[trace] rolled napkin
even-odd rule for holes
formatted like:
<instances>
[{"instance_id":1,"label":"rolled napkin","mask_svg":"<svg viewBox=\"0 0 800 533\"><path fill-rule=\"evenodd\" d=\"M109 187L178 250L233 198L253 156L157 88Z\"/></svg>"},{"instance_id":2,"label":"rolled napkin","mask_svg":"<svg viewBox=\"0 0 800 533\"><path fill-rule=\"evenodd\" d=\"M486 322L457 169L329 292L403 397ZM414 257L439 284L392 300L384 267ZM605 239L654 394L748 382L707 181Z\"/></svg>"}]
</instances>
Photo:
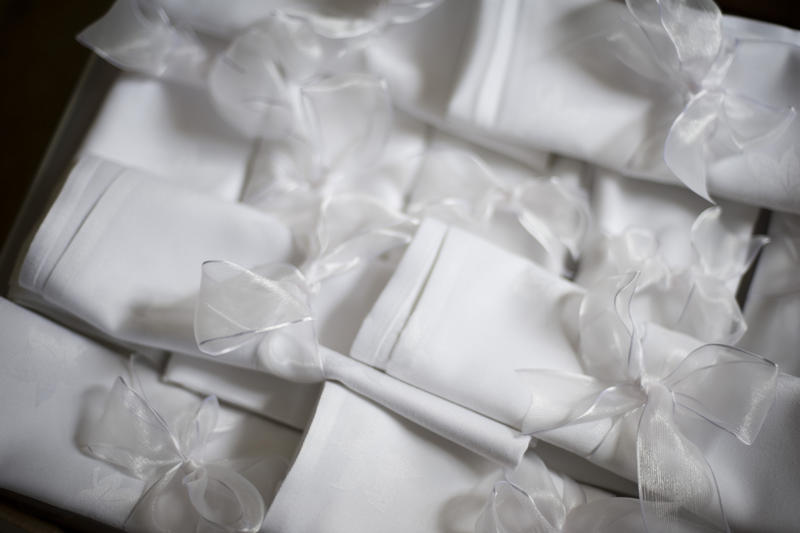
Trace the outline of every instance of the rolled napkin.
<instances>
[{"instance_id":1,"label":"rolled napkin","mask_svg":"<svg viewBox=\"0 0 800 533\"><path fill-rule=\"evenodd\" d=\"M240 199L244 187L254 143L222 122L216 113L206 92L193 88L172 84L166 84L138 75L123 73L114 81L78 152L83 156L92 155L124 166L133 167L185 187L233 201Z\"/></svg>"},{"instance_id":2,"label":"rolled napkin","mask_svg":"<svg viewBox=\"0 0 800 533\"><path fill-rule=\"evenodd\" d=\"M768 361L738 349L711 345L648 323L642 349L634 351L623 342L632 338L627 299L606 285L605 296L588 299L588 292L460 230L431 223L424 225L355 340L352 355L399 378L585 457L631 479L639 479L649 523L672 519L677 510L703 515L713 528L726 528L725 513L733 527L781 531L798 518L790 503L796 491L786 464L793 464L787 447L800 430L795 420L797 384ZM787 494L768 503L761 495L775 485ZM675 478L676 486L653 486L651 480ZM647 460L636 464L637 441ZM662 440L640 440L661 430ZM638 433L637 422L645 410L642 426L652 426ZM744 501L759 501L757 509L741 506ZM654 427L655 420L670 422L666 428ZM660 415L675 410L675 418ZM687 464L699 468L680 471ZM596 397L599 407L591 409ZM438 231L421 231L438 226Z\"/></svg>"},{"instance_id":3,"label":"rolled napkin","mask_svg":"<svg viewBox=\"0 0 800 533\"><path fill-rule=\"evenodd\" d=\"M83 328L98 332L113 342L123 342L138 346L202 356L195 343L193 329L195 300L200 286L199 265L207 259L222 256L229 257L249 266L290 259L292 252L291 234L281 221L242 205L227 202L150 177L144 173L89 156L77 163L35 234L19 266L13 297ZM277 400L270 405L273 417L284 421L284 411L303 396L317 394L316 388L298 387L273 379Z\"/></svg>"},{"instance_id":4,"label":"rolled napkin","mask_svg":"<svg viewBox=\"0 0 800 533\"><path fill-rule=\"evenodd\" d=\"M324 533L340 531L360 532L457 531L472 531L493 483L501 475L497 465L413 424L335 383L325 383L318 409L300 450L267 514L263 529L268 532L295 533L305 532ZM579 498L607 500L608 494L586 486L577 486L558 474L553 474L551 483L577 489L569 495ZM522 466L537 459L528 452L522 460Z\"/></svg>"},{"instance_id":5,"label":"rolled napkin","mask_svg":"<svg viewBox=\"0 0 800 533\"><path fill-rule=\"evenodd\" d=\"M319 281L365 256L351 255L357 249L374 251L397 239L403 233L380 230L376 233L366 232L322 255L301 271L287 264L273 264L251 271L229 262L208 262L204 264L204 277L196 313L195 326L198 347L210 355L227 357L254 352L261 367L272 374L291 381L311 383L333 380L438 434L502 465L517 466L530 440L506 426L397 379L319 344L310 303Z\"/></svg>"},{"instance_id":6,"label":"rolled napkin","mask_svg":"<svg viewBox=\"0 0 800 533\"><path fill-rule=\"evenodd\" d=\"M249 488L240 492L240 503L256 518L268 504L300 440L300 432L216 404L212 398L203 402L185 390L160 383L157 372L143 363L136 365L137 389L147 392L144 397L116 378L129 375L128 358L4 300L0 300L2 359L0 363L0 394L4 408L0 410L0 421L5 429L0 436L0 484L3 488L115 527L143 531L195 531L194 525L208 520L230 526L236 522L232 499L217 484L233 481ZM181 433L181 453L194 449L198 454L180 458L167 435L181 425L188 431ZM91 453L111 459L116 465L137 468L139 476L126 475L106 461L99 461ZM193 470L183 486L172 466ZM169 470L174 481L167 486L165 477L154 484L159 474ZM82 453L80 446L89 445L91 451ZM231 528L227 530L258 530L254 528Z\"/></svg>"},{"instance_id":7,"label":"rolled napkin","mask_svg":"<svg viewBox=\"0 0 800 533\"><path fill-rule=\"evenodd\" d=\"M791 66L800 52L800 37L789 29L722 15L713 2L628 0L628 8L608 0L571 0L560 3L507 1L447 2L414 25L395 27L365 52L372 70L386 77L398 106L453 131L465 132L472 139L542 149L592 162L628 175L673 183L681 182L703 197L713 195L787 211L800 212L800 196L796 187L800 121L795 120L800 81Z\"/></svg>"},{"instance_id":8,"label":"rolled napkin","mask_svg":"<svg viewBox=\"0 0 800 533\"><path fill-rule=\"evenodd\" d=\"M747 297L744 313L750 327L740 343L742 347L763 355L778 363L782 371L795 376L800 376L800 328L796 327L800 319L800 278L797 271L800 266L800 217L782 213L773 213L769 231L771 242L762 252Z\"/></svg>"}]
</instances>

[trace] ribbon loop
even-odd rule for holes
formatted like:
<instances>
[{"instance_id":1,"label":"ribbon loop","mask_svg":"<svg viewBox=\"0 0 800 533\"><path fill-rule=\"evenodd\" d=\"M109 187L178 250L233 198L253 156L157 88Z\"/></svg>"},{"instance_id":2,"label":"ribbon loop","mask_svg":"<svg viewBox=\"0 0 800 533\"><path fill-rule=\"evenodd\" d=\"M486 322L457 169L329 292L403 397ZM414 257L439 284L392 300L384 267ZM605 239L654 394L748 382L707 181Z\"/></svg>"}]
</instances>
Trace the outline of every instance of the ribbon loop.
<instances>
[{"instance_id":1,"label":"ribbon loop","mask_svg":"<svg viewBox=\"0 0 800 533\"><path fill-rule=\"evenodd\" d=\"M203 264L201 285L196 308L194 326L196 340L200 350L211 355L223 355L260 338L263 334L289 325L311 320L311 310L307 285L304 276L293 266L286 264L271 264L250 271L229 261L208 261Z\"/></svg>"},{"instance_id":2,"label":"ribbon loop","mask_svg":"<svg viewBox=\"0 0 800 533\"><path fill-rule=\"evenodd\" d=\"M532 387L531 407L523 423L524 430L534 434L574 424L609 420L594 429L602 433L592 450L585 450L590 458L620 427L620 422L629 415L639 416L636 437L638 478L643 515L648 531L685 531L688 524L701 530L728 531L715 477L701 450L683 434L676 421L678 408L688 411L734 435L745 445L751 444L759 432L774 401L779 370L775 364L760 357L730 346L715 344L697 345L693 339L655 328L640 340L638 331L645 331L633 319L630 308L636 289L637 274L609 278L587 293L580 309L580 347L583 366L588 376L534 369L519 371Z\"/></svg>"},{"instance_id":3,"label":"ribbon loop","mask_svg":"<svg viewBox=\"0 0 800 533\"><path fill-rule=\"evenodd\" d=\"M119 467L134 476L152 482L131 511L125 523L126 530L189 533L198 531L251 532L257 531L265 515L265 507L262 495L244 476L222 464L206 464L200 456L216 425L219 405L215 397L207 398L191 411L184 414L176 433L144 397L118 378L111 390L102 416L88 436L86 450L89 454Z\"/></svg>"}]
</instances>

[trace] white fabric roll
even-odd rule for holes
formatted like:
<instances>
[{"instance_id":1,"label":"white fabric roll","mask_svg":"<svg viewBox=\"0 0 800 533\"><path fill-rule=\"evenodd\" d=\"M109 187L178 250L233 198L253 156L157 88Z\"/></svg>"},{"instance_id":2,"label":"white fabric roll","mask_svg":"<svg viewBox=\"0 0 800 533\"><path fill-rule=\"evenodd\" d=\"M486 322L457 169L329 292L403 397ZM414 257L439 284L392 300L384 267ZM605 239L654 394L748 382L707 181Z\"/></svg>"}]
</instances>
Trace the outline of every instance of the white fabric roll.
<instances>
[{"instance_id":1,"label":"white fabric roll","mask_svg":"<svg viewBox=\"0 0 800 533\"><path fill-rule=\"evenodd\" d=\"M118 376L130 379L129 359L0 298L0 344L4 355L0 360L0 420L3 430L0 435L0 484L3 488L118 528L122 525L148 483L123 473L109 464L80 452L85 428L96 420L112 385ZM215 438L206 449L206 459L280 459L288 463L300 442L300 433L258 417L247 415L223 406L220 410ZM198 397L179 388L162 384L156 371L143 363L135 365L134 370L148 399L168 421L198 402ZM273 488L280 479L256 479L256 486L266 489Z\"/></svg>"},{"instance_id":2,"label":"white fabric roll","mask_svg":"<svg viewBox=\"0 0 800 533\"><path fill-rule=\"evenodd\" d=\"M517 371L525 369L584 373L578 355L577 309L585 291L523 260L461 231L428 220L421 228L396 273L366 320L353 348L353 356L378 367L399 378L506 423L517 426L530 405L537 416L559 418L557 400L562 391L551 383L548 395L543 390L532 405L532 390ZM707 435L695 439L718 474L722 502L734 527L755 528L759 522L764 529L781 531L798 516L785 502L798 497L796 484L788 481L793 464L791 443L798 438L796 379L784 374L780 377L777 400L755 442L749 447L717 428L707 429L708 421L686 422L681 416L679 424L692 434ZM604 438L610 427L609 418L574 425L536 435L575 453L588 456L593 461L631 479L636 479L636 417L629 417L614 429L614 437ZM704 343L649 324L644 349L651 361L665 361L683 356ZM776 489L771 475L779 480L781 497L768 503L761 495ZM744 501L759 501L759 513L741 508ZM724 483L721 479L738 479L736 483ZM724 446L708 442L725 442Z\"/></svg>"},{"instance_id":3,"label":"white fabric roll","mask_svg":"<svg viewBox=\"0 0 800 533\"><path fill-rule=\"evenodd\" d=\"M679 77L662 74L651 79L628 66L618 55L635 56L655 71L657 60L647 57L646 43L641 49L628 45L620 53L619 34L636 31L623 4L604 0L571 0L563 2L505 0L466 2L450 0L416 24L397 27L365 51L372 69L386 77L398 105L452 131L463 132L473 140L551 151L598 164L629 175L676 184L677 179L663 163L663 146L671 124L687 102L675 87ZM745 42L754 36L764 41L786 43L779 45L741 45L720 88L765 104L765 109L787 110L800 104L797 75L790 66L800 50L798 33L785 28L734 17L722 17L723 36ZM708 186L713 195L789 211L800 211L800 196L792 184L798 179L796 143L770 145L763 149L734 151L708 161ZM797 139L800 122L793 120L783 139ZM763 72L763 76L753 77L753 71Z\"/></svg>"},{"instance_id":4,"label":"white fabric roll","mask_svg":"<svg viewBox=\"0 0 800 533\"><path fill-rule=\"evenodd\" d=\"M274 218L244 206L219 200L151 177L143 173L95 158L84 158L78 162L36 233L20 267L14 297L54 315L67 318L67 322L98 332L114 341L153 349L173 351L205 357L197 348L193 328L195 300L200 284L200 266L204 260L226 258L251 266L287 260L292 252L291 236L285 226ZM317 390L290 385L267 375L263 382L275 395L280 391L280 401L270 402L270 415L280 420L292 419L286 410ZM244 349L224 359L228 363L256 367L256 360Z\"/></svg>"},{"instance_id":5,"label":"white fabric roll","mask_svg":"<svg viewBox=\"0 0 800 533\"><path fill-rule=\"evenodd\" d=\"M492 484L500 475L496 465L410 423L335 383L326 383L320 402L303 444L268 513L263 526L264 531L286 533L312 532L317 533L349 532L473 531L476 520L489 496ZM599 491L582 486L582 497L588 500L609 496ZM553 474L553 483L563 491L564 481L558 474Z\"/></svg>"}]
</instances>

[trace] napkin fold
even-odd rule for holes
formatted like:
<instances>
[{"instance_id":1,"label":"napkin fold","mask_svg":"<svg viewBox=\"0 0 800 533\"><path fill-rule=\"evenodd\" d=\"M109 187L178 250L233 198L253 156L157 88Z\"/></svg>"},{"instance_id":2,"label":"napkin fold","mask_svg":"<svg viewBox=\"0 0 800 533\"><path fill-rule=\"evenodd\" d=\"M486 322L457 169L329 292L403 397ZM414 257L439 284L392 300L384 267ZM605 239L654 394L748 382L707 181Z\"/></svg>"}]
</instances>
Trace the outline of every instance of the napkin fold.
<instances>
[{"instance_id":1,"label":"napkin fold","mask_svg":"<svg viewBox=\"0 0 800 533\"><path fill-rule=\"evenodd\" d=\"M251 266L289 259L292 253L291 234L279 220L245 206L220 200L152 177L142 172L92 157L87 157L78 161L34 236L18 268L17 285L11 294L14 298L86 330L98 333L114 342L205 357L197 348L193 328L195 301L200 285L200 264L206 260L225 256ZM282 390L280 401L270 402L271 416L283 421L291 414L283 413L295 402L309 401L303 397L316 394L316 389L290 386L273 377L264 380L267 387L274 383L273 395ZM244 350L226 359L229 363L255 367L256 361Z\"/></svg>"}]
</instances>

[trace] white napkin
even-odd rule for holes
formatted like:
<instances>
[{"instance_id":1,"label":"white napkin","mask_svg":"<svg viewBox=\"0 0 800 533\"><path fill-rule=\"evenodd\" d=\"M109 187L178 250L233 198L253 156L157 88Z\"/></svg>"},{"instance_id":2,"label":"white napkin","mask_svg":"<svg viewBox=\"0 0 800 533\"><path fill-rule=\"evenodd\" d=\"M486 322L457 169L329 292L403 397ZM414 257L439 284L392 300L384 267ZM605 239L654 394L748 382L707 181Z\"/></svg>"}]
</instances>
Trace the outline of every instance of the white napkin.
<instances>
[{"instance_id":1,"label":"white napkin","mask_svg":"<svg viewBox=\"0 0 800 533\"><path fill-rule=\"evenodd\" d=\"M500 476L497 466L412 424L334 383L326 383L318 407L299 452L267 514L263 527L264 531L286 533L310 532L319 533L347 532L472 531L482 508L489 497L492 483ZM608 496L600 491L570 483L570 487L578 487L581 497L590 500ZM553 474L553 483L563 491L566 482L557 474Z\"/></svg>"},{"instance_id":2,"label":"white napkin","mask_svg":"<svg viewBox=\"0 0 800 533\"><path fill-rule=\"evenodd\" d=\"M530 404L530 393L525 383L515 375L515 369L528 367L535 361L538 365L568 371L581 371L573 347L577 340L574 319L583 290L536 265L457 228L450 228L432 219L426 219L423 223L395 273L364 322L351 350L353 357L384 370L399 378L512 426L519 426Z\"/></svg>"},{"instance_id":3,"label":"white napkin","mask_svg":"<svg viewBox=\"0 0 800 533\"><path fill-rule=\"evenodd\" d=\"M570 0L562 2L508 0L464 2L450 0L417 23L394 28L365 51L372 69L386 77L399 106L476 140L545 150L587 160L629 175L674 183L678 180L663 163L664 142L671 125L686 104L678 75L659 72L659 62L650 55L646 40L621 3L602 0ZM722 17L722 35L736 42L735 58L720 86L709 77L708 85L764 103L765 123L778 124L781 117L792 117L787 106L799 107L799 81L791 66L793 57L800 52L798 33L784 28L733 17ZM800 198L796 186L797 139L800 123L795 120L775 128L776 142L768 134L760 148L742 143L747 149L718 152L707 161L708 187L713 195L790 211L800 211ZM689 10L682 15L690 30L696 14ZM780 41L786 44L749 44L753 35L767 42ZM699 37L714 45L711 29ZM635 35L635 45L625 44L621 36ZM730 141L715 137L716 147Z\"/></svg>"},{"instance_id":4,"label":"white napkin","mask_svg":"<svg viewBox=\"0 0 800 533\"><path fill-rule=\"evenodd\" d=\"M92 155L127 166L137 168L180 185L230 200L237 200L241 195L247 173L253 142L234 131L216 112L205 90L174 84L166 84L134 74L121 73L110 89L79 151L79 155Z\"/></svg>"},{"instance_id":5,"label":"white napkin","mask_svg":"<svg viewBox=\"0 0 800 533\"><path fill-rule=\"evenodd\" d=\"M800 217L776 212L772 216L769 233L772 242L762 251L745 303L745 315L750 327L740 343L743 347L765 356L779 364L782 371L800 377L800 326L800 276L798 270L800 263Z\"/></svg>"},{"instance_id":6,"label":"white napkin","mask_svg":"<svg viewBox=\"0 0 800 533\"><path fill-rule=\"evenodd\" d=\"M114 341L161 350L175 351L205 357L197 348L193 328L195 300L200 284L202 262L211 259L227 258L252 266L287 260L292 252L291 236L284 225L272 217L238 204L226 202L150 177L146 174L95 158L84 158L78 162L36 233L20 266L14 297L83 327L98 332ZM270 415L285 421L287 407L305 396L316 394L316 388L291 386L273 377L265 377L265 386L274 385L273 395L282 390L279 401L270 403ZM226 358L226 362L253 367L255 362L251 355L241 351Z\"/></svg>"},{"instance_id":7,"label":"white napkin","mask_svg":"<svg viewBox=\"0 0 800 533\"><path fill-rule=\"evenodd\" d=\"M536 415L558 415L552 402L561 392L551 381L553 398L529 383L516 370L536 368L554 372L582 372L577 351L577 308L585 291L525 261L462 231L427 220L368 318L354 344L352 355L406 381L506 423L518 426L529 406ZM756 441L749 447L702 420L685 431L706 436L697 438L718 476L723 505L733 526L781 530L799 517L787 502L798 497L796 483L789 481L794 473L791 444L800 434L797 414L800 382L790 376L780 375L777 401ZM607 438L589 459L633 480L636 475L635 453L636 425L630 416L618 438ZM537 436L581 455L587 455L598 446L609 427L608 418L555 430ZM656 350L665 358L681 355L702 344L697 340L649 325L646 350ZM760 501L759 512L741 506L742 501ZM768 502L760 495L771 492L775 486L781 495ZM541 392L533 404L531 392ZM726 483L722 479L739 481Z\"/></svg>"},{"instance_id":8,"label":"white napkin","mask_svg":"<svg viewBox=\"0 0 800 533\"><path fill-rule=\"evenodd\" d=\"M85 428L95 421L116 378L129 379L129 359L0 298L0 344L4 355L0 360L0 425L0 484L3 488L119 528L141 496L146 483L80 451ZM206 459L281 459L288 462L300 442L300 433L258 417L250 416L223 406L220 410L215 437L206 450ZM181 389L159 383L157 372L143 363L135 365L135 372L149 400L168 421L198 402L199 398ZM255 482L261 489L273 488L279 480L264 477Z\"/></svg>"}]
</instances>

